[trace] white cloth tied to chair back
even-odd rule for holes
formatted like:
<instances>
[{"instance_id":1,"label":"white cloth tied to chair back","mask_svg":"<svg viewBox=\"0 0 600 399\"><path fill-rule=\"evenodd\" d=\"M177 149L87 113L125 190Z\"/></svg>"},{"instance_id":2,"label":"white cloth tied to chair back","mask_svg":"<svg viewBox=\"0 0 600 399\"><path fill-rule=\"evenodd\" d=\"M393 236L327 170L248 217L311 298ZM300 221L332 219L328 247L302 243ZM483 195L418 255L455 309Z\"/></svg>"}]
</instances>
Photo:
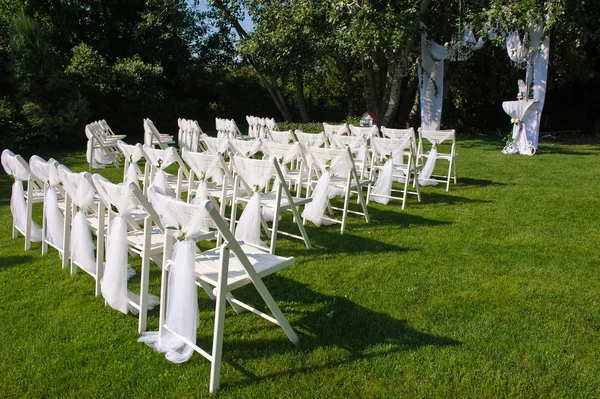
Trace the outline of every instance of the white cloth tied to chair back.
<instances>
[{"instance_id":1,"label":"white cloth tied to chair back","mask_svg":"<svg viewBox=\"0 0 600 399\"><path fill-rule=\"evenodd\" d=\"M87 139L88 137L86 156L88 163L96 167L101 167L104 165L112 163L112 159L109 154L106 153L104 149L100 148L92 149L92 139L99 141L103 141L106 137L106 130L100 122L94 122L85 126L85 132Z\"/></svg>"},{"instance_id":2,"label":"white cloth tied to chair back","mask_svg":"<svg viewBox=\"0 0 600 399\"><path fill-rule=\"evenodd\" d=\"M72 260L91 273L95 273L95 258L94 251L95 247L92 240L92 235L87 220L87 210L92 205L95 194L95 190L89 180L89 172L74 173L63 165L59 165L58 172L63 186L71 199L78 209L74 219L71 234L71 254Z\"/></svg>"},{"instance_id":3,"label":"white cloth tied to chair back","mask_svg":"<svg viewBox=\"0 0 600 399\"><path fill-rule=\"evenodd\" d=\"M259 138L252 140L230 139L229 141L231 145L234 149L237 155L246 157L250 157L257 153L257 152L261 150L262 144L262 140Z\"/></svg>"},{"instance_id":4,"label":"white cloth tied to chair back","mask_svg":"<svg viewBox=\"0 0 600 399\"><path fill-rule=\"evenodd\" d=\"M349 129L347 124L337 125L332 125L324 122L323 125L325 134L349 135L350 133Z\"/></svg>"},{"instance_id":5,"label":"white cloth tied to chair back","mask_svg":"<svg viewBox=\"0 0 600 399\"><path fill-rule=\"evenodd\" d=\"M206 201L189 204L177 199L162 194L154 187L150 187L149 194L168 234L177 238L170 259L169 268L167 305L165 310L168 329L161 337L156 333L144 333L139 341L145 343L159 351L165 353L168 360L174 363L181 363L186 361L192 356L194 349L170 331L175 332L195 344L199 318L197 298L197 287L195 283L195 259L197 251L196 241L200 235L207 232L201 227L207 223L204 219L210 218L206 209Z\"/></svg>"},{"instance_id":6,"label":"white cloth tied to chair back","mask_svg":"<svg viewBox=\"0 0 600 399\"><path fill-rule=\"evenodd\" d=\"M428 153L428 157L419 175L419 184L422 186L434 186L438 184L438 182L430 178L435 168L438 151L438 145L453 137L455 133L454 130L446 131L441 131L421 131L421 138L425 138L432 144L432 148Z\"/></svg>"},{"instance_id":7,"label":"white cloth tied to chair back","mask_svg":"<svg viewBox=\"0 0 600 399\"><path fill-rule=\"evenodd\" d=\"M153 184L160 188L163 192L167 193L168 191L166 174L163 170L177 161L177 150L173 147L169 147L165 149L155 149L148 145L144 144L143 151L146 156L146 158L157 170L153 180Z\"/></svg>"},{"instance_id":8,"label":"white cloth tied to chair back","mask_svg":"<svg viewBox=\"0 0 600 399\"><path fill-rule=\"evenodd\" d=\"M139 188L139 177L138 173L139 169L137 163L144 155L143 149L141 144L139 143L132 145L127 144L120 140L117 142L117 146L124 155L128 162L128 166L126 172L125 182L127 183L134 182Z\"/></svg>"},{"instance_id":9,"label":"white cloth tied to chair back","mask_svg":"<svg viewBox=\"0 0 600 399\"><path fill-rule=\"evenodd\" d=\"M221 137L211 137L206 134L202 136L202 140L206 145L208 150L207 152L211 154L218 154L216 153L226 154L230 147L230 140L227 136Z\"/></svg>"},{"instance_id":10,"label":"white cloth tied to chair back","mask_svg":"<svg viewBox=\"0 0 600 399\"><path fill-rule=\"evenodd\" d=\"M277 143L283 144L287 144L295 141L291 130L285 131L279 131L271 130L269 133L271 140Z\"/></svg>"},{"instance_id":11,"label":"white cloth tied to chair back","mask_svg":"<svg viewBox=\"0 0 600 399\"><path fill-rule=\"evenodd\" d=\"M253 193L253 194L243 211L235 230L235 238L254 245L265 246L265 244L260 238L261 212L261 196L260 192L265 188L273 176L274 172L274 168L272 160L258 160L234 156L232 159L236 171L244 182Z\"/></svg>"},{"instance_id":12,"label":"white cloth tied to chair back","mask_svg":"<svg viewBox=\"0 0 600 399\"><path fill-rule=\"evenodd\" d=\"M57 248L62 250L64 234L63 226L64 224L64 217L58 206L57 185L61 183L57 168L57 161L50 159L47 161L37 155L33 155L30 159L29 163L31 171L37 178L45 183L44 198L44 216L46 220L46 239Z\"/></svg>"},{"instance_id":13,"label":"white cloth tied to chair back","mask_svg":"<svg viewBox=\"0 0 600 399\"><path fill-rule=\"evenodd\" d=\"M347 177L353 166L351 157L346 149L331 149L311 148L308 152L311 168L319 170L321 175L312 193L312 201L305 206L302 217L312 222L319 227L322 224L331 224L324 216L328 200L334 196L339 195L345 190L331 189L330 184L332 176Z\"/></svg>"},{"instance_id":14,"label":"white cloth tied to chair back","mask_svg":"<svg viewBox=\"0 0 600 399\"><path fill-rule=\"evenodd\" d=\"M199 181L199 185L197 190L196 197L197 198L204 200L208 199L208 187L207 182L212 179L218 184L223 183L223 175L219 161L219 157L215 155L190 151L183 147L182 152L182 157L196 175Z\"/></svg>"},{"instance_id":15,"label":"white cloth tied to chair back","mask_svg":"<svg viewBox=\"0 0 600 399\"><path fill-rule=\"evenodd\" d=\"M100 175L94 175L93 180L100 196L109 211L117 213L108 227L105 270L101 282L101 292L106 301L113 309L126 313L130 310L133 314L137 314L138 310L130 304L130 300L139 303L139 296L127 290L127 281L134 273L133 269L129 268L128 261L128 243L127 239L128 229L128 223L126 219L139 203L129 188L129 184L116 184L112 183ZM156 296L149 295L148 302L148 309L151 309L160 302Z\"/></svg>"},{"instance_id":16,"label":"white cloth tied to chair back","mask_svg":"<svg viewBox=\"0 0 600 399\"><path fill-rule=\"evenodd\" d=\"M295 130L295 134L299 142L304 145L317 148L320 147L327 142L327 138L323 132L317 134L309 133L305 133L299 130Z\"/></svg>"},{"instance_id":17,"label":"white cloth tied to chair back","mask_svg":"<svg viewBox=\"0 0 600 399\"><path fill-rule=\"evenodd\" d=\"M30 179L31 172L26 163L19 161L18 156L6 148L2 153L1 158L2 165L6 173L12 176L15 180L12 186L12 190L10 206L13 217L14 225L18 227L22 232L26 231L27 217L27 204L25 200L25 195L22 182ZM31 241L38 242L42 241L42 234L40 226L36 223L32 221L31 226Z\"/></svg>"},{"instance_id":18,"label":"white cloth tied to chair back","mask_svg":"<svg viewBox=\"0 0 600 399\"><path fill-rule=\"evenodd\" d=\"M373 138L371 142L372 144L373 156L381 162L385 163L379 174L376 182L370 192L375 195L370 200L386 205L389 202L391 193L392 185L394 178L394 166L403 166L403 161L404 151L412 146L412 141L410 137L402 139ZM407 177L403 170L397 180L405 184L407 183Z\"/></svg>"}]
</instances>

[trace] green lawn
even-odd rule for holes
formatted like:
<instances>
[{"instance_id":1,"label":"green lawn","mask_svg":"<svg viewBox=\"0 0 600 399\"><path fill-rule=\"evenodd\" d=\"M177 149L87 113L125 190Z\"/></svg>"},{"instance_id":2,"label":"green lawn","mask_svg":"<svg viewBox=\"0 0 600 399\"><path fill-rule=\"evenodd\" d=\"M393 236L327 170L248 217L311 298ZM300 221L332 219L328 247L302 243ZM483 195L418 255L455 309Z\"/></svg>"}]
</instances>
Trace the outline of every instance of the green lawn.
<instances>
[{"instance_id":1,"label":"green lawn","mask_svg":"<svg viewBox=\"0 0 600 399\"><path fill-rule=\"evenodd\" d=\"M443 186L422 188L422 204L412 198L402 212L397 201L387 205L369 204L373 223L367 225L356 216L351 217L345 236L339 236L339 226L307 227L315 249L308 252L300 242L281 237L278 242L279 254L296 256L296 264L264 280L300 337L300 344L293 346L280 329L251 314L227 312L221 389L214 397L410 397L523 397L600 397L600 197L598 189L600 149L598 145L543 143L535 157L501 155L500 139L476 135L458 141L458 183L447 193ZM56 250L42 257L39 243L24 253L22 237L11 240L10 178L2 173L0 187L0 397L207 397L210 364L196 353L187 363L176 365L137 340L137 318L105 307L102 299L94 297L92 278L81 272L74 276L61 269ZM210 347L214 304L199 290L201 326L198 331L198 343ZM87 168L82 154L50 154L76 171ZM261 299L249 286L238 292L241 298L262 307ZM158 294L160 270L153 267L151 291ZM102 174L117 180L123 171L111 167ZM157 311L150 312L149 329L157 329Z\"/></svg>"}]
</instances>

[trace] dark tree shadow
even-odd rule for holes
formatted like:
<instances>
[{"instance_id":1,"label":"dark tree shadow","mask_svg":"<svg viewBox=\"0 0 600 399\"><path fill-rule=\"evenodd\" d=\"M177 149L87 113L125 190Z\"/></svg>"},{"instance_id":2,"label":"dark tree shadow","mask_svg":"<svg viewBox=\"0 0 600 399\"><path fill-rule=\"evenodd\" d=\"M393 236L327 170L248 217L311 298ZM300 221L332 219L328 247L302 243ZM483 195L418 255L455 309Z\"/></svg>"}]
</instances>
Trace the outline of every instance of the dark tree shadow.
<instances>
[{"instance_id":1,"label":"dark tree shadow","mask_svg":"<svg viewBox=\"0 0 600 399\"><path fill-rule=\"evenodd\" d=\"M424 346L444 347L461 345L460 341L423 332L410 326L407 321L394 318L387 314L371 310L341 296L330 296L321 294L308 289L306 285L280 276L270 276L264 281L279 304L293 304L287 306L296 309L311 308L307 311L286 309L285 305L280 305L283 312L290 321L300 340L296 346L290 343L282 332L281 339L272 340L260 339L254 340L226 338L224 344L224 361L245 376L245 384L253 384L259 381L277 378L283 375L291 375L335 367L356 361L386 356L391 353L414 350ZM272 373L257 373L242 366L236 359L260 357L292 352L301 355L308 355L325 347L340 347L349 353L344 359L314 366L300 366ZM260 308L265 307L257 293L251 289L243 291L244 300L254 303ZM210 337L202 337L202 344L210 346ZM230 317L257 317L256 315L233 315ZM265 322L265 328L278 328ZM375 346L381 346L376 351L372 350ZM225 380L222 388L228 388Z\"/></svg>"},{"instance_id":2,"label":"dark tree shadow","mask_svg":"<svg viewBox=\"0 0 600 399\"><path fill-rule=\"evenodd\" d=\"M9 256L0 256L0 270L9 268L32 262L33 257L30 255L13 255Z\"/></svg>"}]
</instances>

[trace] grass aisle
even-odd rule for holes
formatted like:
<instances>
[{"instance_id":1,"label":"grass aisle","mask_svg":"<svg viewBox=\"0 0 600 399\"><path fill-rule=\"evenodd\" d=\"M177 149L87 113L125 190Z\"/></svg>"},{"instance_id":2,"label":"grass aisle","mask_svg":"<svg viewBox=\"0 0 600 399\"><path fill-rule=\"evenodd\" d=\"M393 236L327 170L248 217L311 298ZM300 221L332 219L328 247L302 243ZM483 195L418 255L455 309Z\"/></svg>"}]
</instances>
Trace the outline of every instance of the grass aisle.
<instances>
[{"instance_id":1,"label":"grass aisle","mask_svg":"<svg viewBox=\"0 0 600 399\"><path fill-rule=\"evenodd\" d=\"M458 183L447 194L442 186L422 188L423 203L410 199L404 212L396 201L387 206L369 204L373 223L366 225L353 215L343 237L336 226L307 228L315 249L309 252L299 243L282 237L278 242L279 254L296 256L297 264L264 280L301 339L298 346L291 345L281 330L251 314L238 315L227 309L221 391L214 397L512 397L594 397L600 395L600 198L597 185L600 169L600 148L596 145L542 144L536 157L501 155L498 139L476 136L458 140ZM137 340L137 317L118 313L93 296L93 279L80 271L75 277L62 270L55 250L42 258L39 243L24 253L22 238L11 240L10 179L2 173L0 183L0 397L208 397L209 363L197 354L186 364L175 365ZM214 305L199 291L201 315L198 342L210 347ZM83 154L51 154L75 170L86 170ZM261 307L260 297L248 286L238 296ZM150 291L158 295L160 270L153 266ZM115 181L123 171L110 168L102 173ZM150 312L149 329L157 329L157 311ZM133 266L139 270L139 260L130 257ZM40 206L35 208L40 222Z\"/></svg>"}]
</instances>

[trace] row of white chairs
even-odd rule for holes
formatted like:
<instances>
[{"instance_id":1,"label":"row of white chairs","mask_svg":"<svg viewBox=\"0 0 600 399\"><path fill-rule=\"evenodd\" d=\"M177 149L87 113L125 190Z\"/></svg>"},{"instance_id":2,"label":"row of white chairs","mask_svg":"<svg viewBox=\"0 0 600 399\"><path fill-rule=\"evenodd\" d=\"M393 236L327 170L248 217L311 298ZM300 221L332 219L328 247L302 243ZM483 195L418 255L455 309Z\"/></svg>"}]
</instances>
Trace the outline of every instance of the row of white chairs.
<instances>
[{"instance_id":1,"label":"row of white chairs","mask_svg":"<svg viewBox=\"0 0 600 399\"><path fill-rule=\"evenodd\" d=\"M88 140L87 145L86 157L89 164L90 171L93 169L103 169L105 165L112 164L119 168L119 152L116 146L117 141L125 138L125 135L116 135L105 120L100 120L86 125L85 129L85 133Z\"/></svg>"},{"instance_id":2,"label":"row of white chairs","mask_svg":"<svg viewBox=\"0 0 600 399\"><path fill-rule=\"evenodd\" d=\"M223 333L226 302L237 312L250 311L279 326L294 344L298 338L261 279L294 263L294 258L274 255L264 249L238 239L231 230L215 201L198 195L189 203L168 195L163 189L153 185L143 193L136 178L116 185L99 175L92 175L88 172L75 173L53 160L46 161L35 156L28 162L6 149L2 154L2 164L7 172L15 177L16 187L27 181L27 193L15 189L11 203L19 196L31 221L31 205L35 199L44 198L44 226L41 230L42 250L45 254L49 244L60 252L64 269L70 261L72 275L80 268L95 279L96 296L102 293L107 304L124 313L130 311L139 313L138 331L144 333L140 339L162 352L173 362L185 362L195 351L211 361L210 392L218 388L223 345ZM200 286L215 303L214 336L212 350L204 350L195 344L199 317L196 289ZM150 259L162 268L158 332L145 334L147 311L157 299L148 293ZM141 291L137 295L127 290L127 253L142 256ZM231 292L248 284L254 285L272 314L267 314L235 298ZM215 249L199 252L195 242L217 239ZM20 216L15 214L15 230L27 236L32 225L22 225ZM204 155L184 149L184 158ZM277 159L264 161L279 171ZM92 233L96 236L96 252L92 240ZM278 190L276 197L280 201L282 190ZM196 159L193 164L201 163L202 159ZM241 160L233 157L234 164ZM301 219L296 211L294 218ZM12 207L13 212L22 208Z\"/></svg>"}]
</instances>

